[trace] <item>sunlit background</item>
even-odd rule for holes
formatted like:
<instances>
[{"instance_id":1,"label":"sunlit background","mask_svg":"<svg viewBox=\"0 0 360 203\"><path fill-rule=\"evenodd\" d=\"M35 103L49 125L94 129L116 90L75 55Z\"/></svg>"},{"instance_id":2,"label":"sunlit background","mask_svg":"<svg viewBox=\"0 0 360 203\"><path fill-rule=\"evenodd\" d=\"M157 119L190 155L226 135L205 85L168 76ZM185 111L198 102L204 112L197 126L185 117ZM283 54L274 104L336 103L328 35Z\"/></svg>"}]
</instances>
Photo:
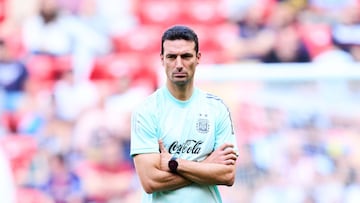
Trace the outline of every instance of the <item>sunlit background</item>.
<instances>
[{"instance_id":1,"label":"sunlit background","mask_svg":"<svg viewBox=\"0 0 360 203\"><path fill-rule=\"evenodd\" d=\"M199 34L202 57L196 75L196 85L222 97L231 110L240 151L235 184L231 187L219 186L225 203L360 203L360 0L128 0L0 0L0 203L134 203L140 201L141 187L137 178L129 152L131 112L136 105L163 83L165 78L159 56L162 31L174 24L190 25Z\"/></svg>"}]
</instances>

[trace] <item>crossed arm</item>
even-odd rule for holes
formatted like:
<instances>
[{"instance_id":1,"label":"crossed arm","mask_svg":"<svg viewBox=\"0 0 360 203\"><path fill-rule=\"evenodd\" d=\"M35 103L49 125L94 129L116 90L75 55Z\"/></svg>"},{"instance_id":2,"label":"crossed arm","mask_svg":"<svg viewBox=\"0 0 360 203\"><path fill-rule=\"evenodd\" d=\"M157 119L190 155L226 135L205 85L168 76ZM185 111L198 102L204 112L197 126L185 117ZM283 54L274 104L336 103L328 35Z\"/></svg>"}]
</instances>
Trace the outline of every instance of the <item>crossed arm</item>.
<instances>
[{"instance_id":1,"label":"crossed arm","mask_svg":"<svg viewBox=\"0 0 360 203\"><path fill-rule=\"evenodd\" d=\"M146 154L140 154L135 156L134 159L135 167L145 192L150 193L161 191L177 189L188 185L194 182L199 184L214 185L226 185L230 186L234 183L235 173L235 165L237 157L236 153L234 152L232 144L224 144L213 152L202 162L197 162L181 159L177 159L179 164L178 169L178 173L176 174L171 173L168 167L168 162L172 156L165 148L161 140L159 141L160 153Z\"/></svg>"}]
</instances>

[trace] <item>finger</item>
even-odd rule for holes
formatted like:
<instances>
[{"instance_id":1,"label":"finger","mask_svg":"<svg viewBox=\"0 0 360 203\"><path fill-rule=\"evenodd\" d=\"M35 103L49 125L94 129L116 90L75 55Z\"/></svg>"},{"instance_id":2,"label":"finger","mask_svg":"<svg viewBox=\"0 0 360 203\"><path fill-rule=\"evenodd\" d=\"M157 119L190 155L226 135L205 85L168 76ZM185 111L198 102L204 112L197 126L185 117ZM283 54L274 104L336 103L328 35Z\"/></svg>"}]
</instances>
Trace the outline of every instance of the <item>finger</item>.
<instances>
[{"instance_id":1,"label":"finger","mask_svg":"<svg viewBox=\"0 0 360 203\"><path fill-rule=\"evenodd\" d=\"M229 147L227 148L226 148L223 150L224 154L236 154L235 150L232 150L234 149Z\"/></svg>"},{"instance_id":2,"label":"finger","mask_svg":"<svg viewBox=\"0 0 360 203\"><path fill-rule=\"evenodd\" d=\"M236 161L237 160L237 156L234 154L229 154L227 155L226 155L225 159L228 160L232 160Z\"/></svg>"},{"instance_id":3,"label":"finger","mask_svg":"<svg viewBox=\"0 0 360 203\"><path fill-rule=\"evenodd\" d=\"M229 143L225 143L218 148L220 150L224 150L228 148L232 148L235 146L233 144Z\"/></svg>"},{"instance_id":4,"label":"finger","mask_svg":"<svg viewBox=\"0 0 360 203\"><path fill-rule=\"evenodd\" d=\"M231 159L225 161L225 165L235 165L236 161Z\"/></svg>"}]
</instances>

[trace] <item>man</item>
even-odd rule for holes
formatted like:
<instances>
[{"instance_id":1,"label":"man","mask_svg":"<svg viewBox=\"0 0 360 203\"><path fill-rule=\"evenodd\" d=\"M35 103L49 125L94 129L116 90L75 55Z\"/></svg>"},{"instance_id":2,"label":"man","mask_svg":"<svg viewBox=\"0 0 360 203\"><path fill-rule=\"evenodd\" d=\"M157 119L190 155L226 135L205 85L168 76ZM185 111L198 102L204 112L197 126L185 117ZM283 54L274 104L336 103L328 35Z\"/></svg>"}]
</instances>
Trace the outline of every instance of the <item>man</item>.
<instances>
[{"instance_id":1,"label":"man","mask_svg":"<svg viewBox=\"0 0 360 203\"><path fill-rule=\"evenodd\" d=\"M131 155L134 160L135 167L144 191L143 202L184 202L188 203L195 202L217 203L222 201L217 185L233 186L235 175L235 164L237 157L237 147L231 119L229 111L220 98L194 87L194 78L196 67L199 63L201 57L197 35L190 28L183 26L174 26L165 31L162 37L161 60L167 75L166 85L160 88L147 99L133 112L131 130Z\"/></svg>"}]
</instances>

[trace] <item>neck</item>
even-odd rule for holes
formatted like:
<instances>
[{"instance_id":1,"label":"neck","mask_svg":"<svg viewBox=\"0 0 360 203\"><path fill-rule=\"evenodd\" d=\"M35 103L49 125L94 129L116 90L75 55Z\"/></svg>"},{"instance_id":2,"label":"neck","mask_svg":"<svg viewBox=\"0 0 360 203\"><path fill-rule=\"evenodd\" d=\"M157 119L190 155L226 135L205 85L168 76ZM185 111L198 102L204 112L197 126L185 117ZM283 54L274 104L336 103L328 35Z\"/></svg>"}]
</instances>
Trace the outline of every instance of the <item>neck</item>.
<instances>
[{"instance_id":1,"label":"neck","mask_svg":"<svg viewBox=\"0 0 360 203\"><path fill-rule=\"evenodd\" d=\"M192 84L180 85L176 85L172 83L167 83L167 87L170 92L175 98L179 100L184 101L188 100L192 95L193 91L194 88Z\"/></svg>"}]
</instances>

